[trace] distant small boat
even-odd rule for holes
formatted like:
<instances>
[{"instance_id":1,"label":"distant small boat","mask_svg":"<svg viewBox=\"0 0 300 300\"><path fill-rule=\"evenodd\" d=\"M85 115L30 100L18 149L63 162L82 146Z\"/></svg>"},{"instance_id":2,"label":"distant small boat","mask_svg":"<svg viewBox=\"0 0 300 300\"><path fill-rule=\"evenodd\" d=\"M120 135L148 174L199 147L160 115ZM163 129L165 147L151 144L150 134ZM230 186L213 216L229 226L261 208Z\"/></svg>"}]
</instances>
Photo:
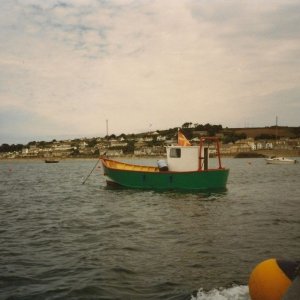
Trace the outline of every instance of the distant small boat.
<instances>
[{"instance_id":1,"label":"distant small boat","mask_svg":"<svg viewBox=\"0 0 300 300\"><path fill-rule=\"evenodd\" d=\"M296 160L295 160L283 157L269 157L271 158L267 158L266 161L267 164L294 164L298 161Z\"/></svg>"},{"instance_id":2,"label":"distant small boat","mask_svg":"<svg viewBox=\"0 0 300 300\"><path fill-rule=\"evenodd\" d=\"M45 159L45 163L58 163L59 161L60 160L54 159Z\"/></svg>"},{"instance_id":3,"label":"distant small boat","mask_svg":"<svg viewBox=\"0 0 300 300\"><path fill-rule=\"evenodd\" d=\"M218 139L209 137L201 138L199 146L191 146L184 136L179 133L178 146L167 146L167 161L161 160L157 162L158 166L149 166L129 164L104 158L101 159L105 175L107 179L107 184L111 186L122 186L128 188L162 190L182 190L195 191L221 189L226 189L226 185L229 172L230 169L222 168L219 147ZM218 166L215 168L210 167L209 161L210 143L215 141ZM204 145L205 141L209 143Z\"/></svg>"}]
</instances>

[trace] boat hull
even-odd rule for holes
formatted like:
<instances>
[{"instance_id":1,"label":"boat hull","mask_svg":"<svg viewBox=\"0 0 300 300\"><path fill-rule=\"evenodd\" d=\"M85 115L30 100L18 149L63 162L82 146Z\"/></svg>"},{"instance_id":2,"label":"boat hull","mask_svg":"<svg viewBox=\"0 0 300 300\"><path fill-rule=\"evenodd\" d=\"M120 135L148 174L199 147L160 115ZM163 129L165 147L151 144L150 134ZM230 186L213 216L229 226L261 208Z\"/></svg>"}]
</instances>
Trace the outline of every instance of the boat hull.
<instances>
[{"instance_id":1,"label":"boat hull","mask_svg":"<svg viewBox=\"0 0 300 300\"><path fill-rule=\"evenodd\" d=\"M50 159L51 160L45 160L45 163L58 163L59 161L58 160L54 160Z\"/></svg>"},{"instance_id":2,"label":"boat hull","mask_svg":"<svg viewBox=\"0 0 300 300\"><path fill-rule=\"evenodd\" d=\"M154 190L183 190L190 191L213 190L222 190L226 189L227 179L228 179L229 169L222 169L202 171L184 172L149 172L126 170L122 170L110 168L103 162L104 173L107 177L108 185L121 186L128 188Z\"/></svg>"},{"instance_id":3,"label":"boat hull","mask_svg":"<svg viewBox=\"0 0 300 300\"><path fill-rule=\"evenodd\" d=\"M270 158L272 159L266 159L266 163L269 164L284 165L294 164L298 161L294 160L288 159L274 159Z\"/></svg>"}]
</instances>

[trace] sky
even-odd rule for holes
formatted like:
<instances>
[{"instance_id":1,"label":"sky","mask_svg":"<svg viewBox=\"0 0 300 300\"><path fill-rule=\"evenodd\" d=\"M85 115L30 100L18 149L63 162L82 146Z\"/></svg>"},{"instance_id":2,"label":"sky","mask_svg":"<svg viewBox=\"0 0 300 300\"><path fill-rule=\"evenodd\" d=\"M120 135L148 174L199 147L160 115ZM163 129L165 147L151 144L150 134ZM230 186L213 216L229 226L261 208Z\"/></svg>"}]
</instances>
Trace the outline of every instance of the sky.
<instances>
[{"instance_id":1,"label":"sky","mask_svg":"<svg viewBox=\"0 0 300 300\"><path fill-rule=\"evenodd\" d=\"M220 124L224 127L262 127L276 125L276 115L280 126L300 126L300 0L294 0L221 0L11 0L0 0L0 143L26 143L30 141L105 136L108 123L108 133L118 135L179 127L186 122L202 124Z\"/></svg>"}]
</instances>

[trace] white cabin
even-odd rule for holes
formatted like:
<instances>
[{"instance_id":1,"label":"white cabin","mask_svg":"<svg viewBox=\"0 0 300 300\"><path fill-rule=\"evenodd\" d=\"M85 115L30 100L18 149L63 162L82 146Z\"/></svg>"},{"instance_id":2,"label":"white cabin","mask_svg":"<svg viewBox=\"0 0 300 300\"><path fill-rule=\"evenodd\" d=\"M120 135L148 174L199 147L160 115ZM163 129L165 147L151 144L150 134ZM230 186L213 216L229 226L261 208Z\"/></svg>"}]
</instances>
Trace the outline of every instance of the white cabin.
<instances>
[{"instance_id":1,"label":"white cabin","mask_svg":"<svg viewBox=\"0 0 300 300\"><path fill-rule=\"evenodd\" d=\"M208 151L208 147L202 147L200 156L200 146L166 146L167 154L167 165L169 171L179 172L192 171L197 171L200 169L208 169L208 162L209 158ZM201 161L202 167L199 166L200 159L201 157Z\"/></svg>"}]
</instances>

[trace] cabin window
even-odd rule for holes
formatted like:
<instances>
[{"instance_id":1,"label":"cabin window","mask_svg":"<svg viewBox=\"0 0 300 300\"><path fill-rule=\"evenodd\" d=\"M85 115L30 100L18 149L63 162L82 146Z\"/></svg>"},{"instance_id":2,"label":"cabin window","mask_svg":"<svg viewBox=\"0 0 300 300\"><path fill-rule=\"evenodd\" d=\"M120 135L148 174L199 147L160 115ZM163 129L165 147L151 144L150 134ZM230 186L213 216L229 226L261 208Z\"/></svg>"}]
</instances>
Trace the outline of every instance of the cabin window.
<instances>
[{"instance_id":1,"label":"cabin window","mask_svg":"<svg viewBox=\"0 0 300 300\"><path fill-rule=\"evenodd\" d=\"M180 158L181 156L181 149L179 148L171 148L170 151L170 157L175 158Z\"/></svg>"}]
</instances>

